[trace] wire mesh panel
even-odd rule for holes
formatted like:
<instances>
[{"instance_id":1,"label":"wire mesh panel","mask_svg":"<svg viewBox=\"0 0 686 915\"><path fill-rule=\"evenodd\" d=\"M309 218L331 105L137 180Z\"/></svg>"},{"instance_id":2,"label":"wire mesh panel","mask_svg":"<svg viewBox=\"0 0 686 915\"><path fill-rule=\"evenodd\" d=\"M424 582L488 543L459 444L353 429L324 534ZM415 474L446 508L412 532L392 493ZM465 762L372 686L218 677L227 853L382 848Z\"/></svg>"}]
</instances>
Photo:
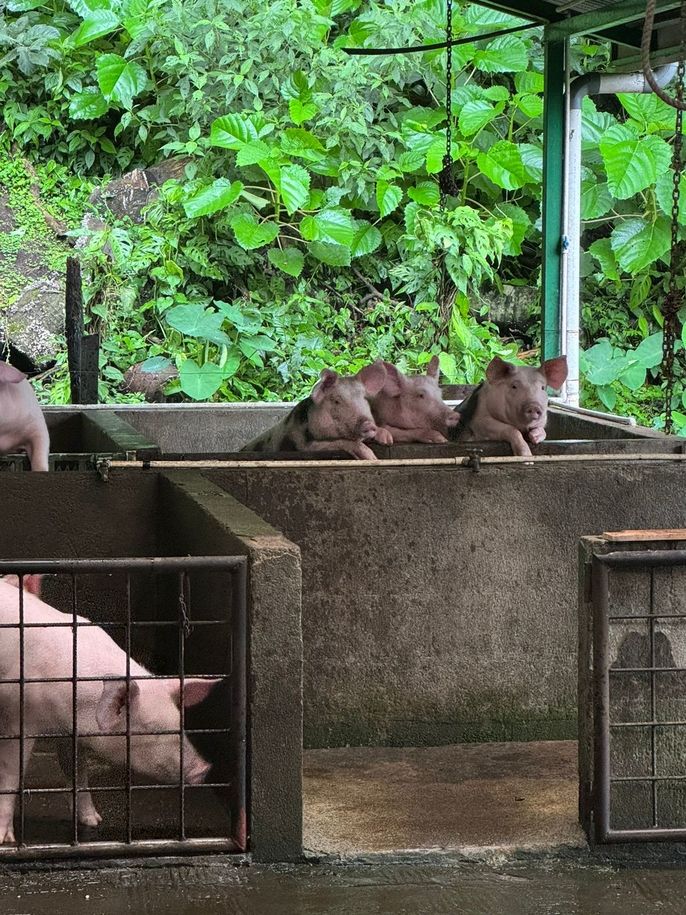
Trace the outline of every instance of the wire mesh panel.
<instances>
[{"instance_id":1,"label":"wire mesh panel","mask_svg":"<svg viewBox=\"0 0 686 915\"><path fill-rule=\"evenodd\" d=\"M243 851L246 847L246 566L244 557L176 557L172 558L22 562L0 562L0 704L0 859L175 853L186 851Z\"/></svg>"},{"instance_id":2,"label":"wire mesh panel","mask_svg":"<svg viewBox=\"0 0 686 915\"><path fill-rule=\"evenodd\" d=\"M659 550L618 551L592 557L594 716L594 779L593 806L598 841L619 841L686 838L686 550Z\"/></svg>"}]
</instances>

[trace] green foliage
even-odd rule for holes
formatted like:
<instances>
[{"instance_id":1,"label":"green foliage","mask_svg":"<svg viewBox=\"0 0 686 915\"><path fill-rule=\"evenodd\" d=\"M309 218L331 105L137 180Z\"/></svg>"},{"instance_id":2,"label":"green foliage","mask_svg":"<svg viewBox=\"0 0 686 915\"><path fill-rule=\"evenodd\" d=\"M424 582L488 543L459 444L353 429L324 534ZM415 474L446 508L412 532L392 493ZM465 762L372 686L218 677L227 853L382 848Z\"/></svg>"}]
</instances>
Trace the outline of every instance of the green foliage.
<instances>
[{"instance_id":1,"label":"green foliage","mask_svg":"<svg viewBox=\"0 0 686 915\"><path fill-rule=\"evenodd\" d=\"M513 277L537 284L542 170L542 46L538 32L479 40L477 35L520 22L512 16L464 2L454 4L454 35L476 35L474 42L453 48L453 169L459 190L440 208L437 178L445 152L445 53L351 58L342 48L407 45L440 41L444 35L445 6L432 0L274 0L96 0L10 0L0 18L0 97L4 105L4 145L16 144L39 162L43 195L64 194L71 227L84 207L71 181L53 170L68 167L84 181L157 164L166 157L184 157L180 179L166 182L141 222L115 221L86 237L87 306L104 337L104 395L116 398L123 373L136 360L163 359L178 366L179 378L167 388L195 399L300 396L325 364L351 370L379 355L418 368L437 350L449 380L478 380L492 354L514 356L517 346L500 342L495 328L470 306L479 288ZM671 110L654 96L622 95L615 109L599 111L591 99L584 100L582 213L589 231L584 259L588 300L587 396L609 403L618 384L628 391L659 380L646 355L658 333L661 277L669 247ZM572 63L583 72L607 64L607 47L581 39L572 45ZM65 369L59 367L49 397L63 397ZM631 330L610 323L607 302ZM679 216L686 223L686 193Z\"/></svg>"}]
</instances>

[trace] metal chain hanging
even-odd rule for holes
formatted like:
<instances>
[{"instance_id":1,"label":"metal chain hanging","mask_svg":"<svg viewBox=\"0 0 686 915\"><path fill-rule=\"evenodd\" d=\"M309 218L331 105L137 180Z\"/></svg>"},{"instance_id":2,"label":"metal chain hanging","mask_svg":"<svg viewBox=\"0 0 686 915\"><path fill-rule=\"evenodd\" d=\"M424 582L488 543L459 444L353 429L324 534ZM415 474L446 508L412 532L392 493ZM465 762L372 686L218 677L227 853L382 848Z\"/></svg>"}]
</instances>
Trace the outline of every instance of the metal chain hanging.
<instances>
[{"instance_id":1,"label":"metal chain hanging","mask_svg":"<svg viewBox=\"0 0 686 915\"><path fill-rule=\"evenodd\" d=\"M443 167L439 175L439 183L441 206L445 210L447 196L455 194L458 189L454 180L452 162L452 46L453 42L452 27L452 0L446 0L446 40L447 50L446 73L446 149L443 159Z\"/></svg>"},{"instance_id":2,"label":"metal chain hanging","mask_svg":"<svg viewBox=\"0 0 686 915\"><path fill-rule=\"evenodd\" d=\"M662 374L665 384L665 432L670 435L673 429L672 408L675 380L674 373L675 345L679 328L679 313L684 301L684 291L679 286L677 279L681 257L681 246L679 240L680 185L684 166L682 153L683 141L683 114L686 109L686 102L684 86L686 71L686 0L682 0L680 11L680 47L675 96L668 95L658 86L650 65L650 39L655 11L655 0L648 0L642 46L643 71L647 81L658 96L676 110L676 119L672 161L673 175L671 225L671 242L668 290L661 309L664 319L663 323Z\"/></svg>"}]
</instances>

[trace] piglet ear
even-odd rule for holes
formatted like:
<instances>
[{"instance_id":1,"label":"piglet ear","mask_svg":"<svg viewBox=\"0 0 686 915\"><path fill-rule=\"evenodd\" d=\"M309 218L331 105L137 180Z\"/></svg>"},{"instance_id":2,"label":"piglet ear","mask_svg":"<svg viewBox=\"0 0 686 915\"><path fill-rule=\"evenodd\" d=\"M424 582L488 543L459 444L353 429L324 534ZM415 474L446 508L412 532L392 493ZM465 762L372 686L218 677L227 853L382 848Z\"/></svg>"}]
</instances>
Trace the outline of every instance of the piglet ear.
<instances>
[{"instance_id":1,"label":"piglet ear","mask_svg":"<svg viewBox=\"0 0 686 915\"><path fill-rule=\"evenodd\" d=\"M118 730L124 730L126 721L127 685L126 681L106 681L96 708L96 721L101 731L108 733ZM140 685L132 679L129 684L128 694L131 705L140 692Z\"/></svg>"},{"instance_id":2,"label":"piglet ear","mask_svg":"<svg viewBox=\"0 0 686 915\"><path fill-rule=\"evenodd\" d=\"M403 384L403 377L400 371L393 364L386 362L382 362L386 373L386 379L383 388L384 393L394 397L400 395Z\"/></svg>"},{"instance_id":3,"label":"piglet ear","mask_svg":"<svg viewBox=\"0 0 686 915\"><path fill-rule=\"evenodd\" d=\"M339 374L330 369L325 369L321 372L319 380L313 389L311 395L312 400L316 404L320 403L323 399L327 391L331 389L339 378Z\"/></svg>"},{"instance_id":4,"label":"piglet ear","mask_svg":"<svg viewBox=\"0 0 686 915\"><path fill-rule=\"evenodd\" d=\"M434 355L431 359L428 365L427 370L427 375L434 378L438 379L440 371L440 362L438 356Z\"/></svg>"},{"instance_id":5,"label":"piglet ear","mask_svg":"<svg viewBox=\"0 0 686 915\"><path fill-rule=\"evenodd\" d=\"M540 370L543 374L549 387L555 390L559 390L565 382L568 372L568 368L566 356L559 357L545 361L542 365Z\"/></svg>"},{"instance_id":6,"label":"piglet ear","mask_svg":"<svg viewBox=\"0 0 686 915\"><path fill-rule=\"evenodd\" d=\"M214 679L186 678L184 681L184 688L183 692L184 702L184 708L189 708L199 704L207 698L213 690L223 680ZM180 691L180 681L175 681L171 691L173 699L177 706L179 705Z\"/></svg>"},{"instance_id":7,"label":"piglet ear","mask_svg":"<svg viewBox=\"0 0 686 915\"><path fill-rule=\"evenodd\" d=\"M42 574L31 574L23 576L23 587L25 591L34 595L40 598L43 576Z\"/></svg>"},{"instance_id":8,"label":"piglet ear","mask_svg":"<svg viewBox=\"0 0 686 915\"><path fill-rule=\"evenodd\" d=\"M7 363L0 360L0 382L13 383L19 383L22 381L26 380L27 376L14 367Z\"/></svg>"},{"instance_id":9,"label":"piglet ear","mask_svg":"<svg viewBox=\"0 0 686 915\"><path fill-rule=\"evenodd\" d=\"M373 396L379 393L383 388L387 378L387 372L385 366L382 362L378 361L370 365L366 366L357 373L357 379L361 381L365 388L367 394Z\"/></svg>"},{"instance_id":10,"label":"piglet ear","mask_svg":"<svg viewBox=\"0 0 686 915\"><path fill-rule=\"evenodd\" d=\"M506 362L499 357L495 356L489 364L486 371L486 378L491 383L497 382L507 377L516 368L511 364Z\"/></svg>"}]
</instances>

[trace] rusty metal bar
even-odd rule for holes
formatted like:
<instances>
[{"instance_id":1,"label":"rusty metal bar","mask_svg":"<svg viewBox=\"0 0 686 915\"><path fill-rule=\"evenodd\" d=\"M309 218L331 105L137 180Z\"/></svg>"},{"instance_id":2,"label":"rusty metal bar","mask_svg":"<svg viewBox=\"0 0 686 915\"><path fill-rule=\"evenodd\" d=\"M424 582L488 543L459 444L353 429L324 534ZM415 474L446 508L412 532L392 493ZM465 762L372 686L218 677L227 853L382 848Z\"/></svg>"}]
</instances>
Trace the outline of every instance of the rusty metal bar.
<instances>
[{"instance_id":1,"label":"rusty metal bar","mask_svg":"<svg viewBox=\"0 0 686 915\"><path fill-rule=\"evenodd\" d=\"M608 568L593 555L592 563L593 653L594 693L594 726L595 730L593 787L594 809L594 825L597 841L604 842L610 827L610 756L609 735L610 681L608 673L609 664L608 653L609 634L608 615Z\"/></svg>"},{"instance_id":2,"label":"rusty metal bar","mask_svg":"<svg viewBox=\"0 0 686 915\"><path fill-rule=\"evenodd\" d=\"M593 561L612 568L630 568L641 567L646 568L678 566L686 564L686 550L681 549L673 550L655 550L619 551L603 554L594 554ZM651 618L647 614L644 618Z\"/></svg>"},{"instance_id":3,"label":"rusty metal bar","mask_svg":"<svg viewBox=\"0 0 686 915\"><path fill-rule=\"evenodd\" d=\"M231 720L233 724L232 755L235 767L235 773L231 801L231 820L234 840L239 849L246 850L248 838L246 783L247 757L247 614L243 608L247 608L247 567L245 563L232 578L232 620L231 671L232 675L231 690Z\"/></svg>"},{"instance_id":4,"label":"rusty metal bar","mask_svg":"<svg viewBox=\"0 0 686 915\"><path fill-rule=\"evenodd\" d=\"M126 642L126 748L126 774L127 778L126 793L126 842L131 844L133 835L132 830L132 783L131 760L131 727L130 714L131 692L131 673L130 669L131 651L131 587L130 572L126 573L126 630L125 634Z\"/></svg>"},{"instance_id":5,"label":"rusty metal bar","mask_svg":"<svg viewBox=\"0 0 686 915\"><path fill-rule=\"evenodd\" d=\"M35 560L0 560L0 575L11 574L23 575L28 574L53 574L71 572L79 573L94 572L122 572L131 571L170 572L182 569L193 570L236 570L246 563L245 556L209 556L107 558L99 559Z\"/></svg>"},{"instance_id":6,"label":"rusty metal bar","mask_svg":"<svg viewBox=\"0 0 686 915\"><path fill-rule=\"evenodd\" d=\"M76 577L73 572L71 576L72 594L72 721L72 825L73 834L72 845L78 845L78 787L77 783L78 767L78 711L77 694L78 672L78 640L76 581Z\"/></svg>"},{"instance_id":7,"label":"rusty metal bar","mask_svg":"<svg viewBox=\"0 0 686 915\"><path fill-rule=\"evenodd\" d=\"M185 574L182 570L179 574L178 629L178 669L180 691L179 696L179 741L180 745L179 756L179 838L182 842L186 839L185 830L185 785L184 762L184 734L185 712L184 708L185 694L185 680L184 676L185 660L185 646L187 619L185 597Z\"/></svg>"},{"instance_id":8,"label":"rusty metal bar","mask_svg":"<svg viewBox=\"0 0 686 915\"><path fill-rule=\"evenodd\" d=\"M655 779L657 775L657 756L655 726L653 724L650 728L651 758L651 773L653 777L651 795L653 827L658 828L657 799L657 787ZM651 566L650 573L650 595L649 600L651 617L649 621L650 663L653 669L655 665L655 627L654 606L655 570ZM650 693L651 715L653 719L657 718L655 672L650 670Z\"/></svg>"},{"instance_id":9,"label":"rusty metal bar","mask_svg":"<svg viewBox=\"0 0 686 915\"><path fill-rule=\"evenodd\" d=\"M25 847L20 849L7 846L0 846L0 858L3 862L10 861L72 860L80 858L101 858L157 856L221 853L235 853L239 851L232 839L208 839L198 838L180 842L176 840L137 840L131 843L110 841L94 841L81 843L78 847L68 845L52 844Z\"/></svg>"},{"instance_id":10,"label":"rusty metal bar","mask_svg":"<svg viewBox=\"0 0 686 915\"><path fill-rule=\"evenodd\" d=\"M25 668L25 632L23 576L19 575L19 582L19 714L20 718L19 751L19 833L18 844L21 848L25 843L25 787L24 783L25 763L25 742L26 738L25 731L25 684L23 680Z\"/></svg>"}]
</instances>

